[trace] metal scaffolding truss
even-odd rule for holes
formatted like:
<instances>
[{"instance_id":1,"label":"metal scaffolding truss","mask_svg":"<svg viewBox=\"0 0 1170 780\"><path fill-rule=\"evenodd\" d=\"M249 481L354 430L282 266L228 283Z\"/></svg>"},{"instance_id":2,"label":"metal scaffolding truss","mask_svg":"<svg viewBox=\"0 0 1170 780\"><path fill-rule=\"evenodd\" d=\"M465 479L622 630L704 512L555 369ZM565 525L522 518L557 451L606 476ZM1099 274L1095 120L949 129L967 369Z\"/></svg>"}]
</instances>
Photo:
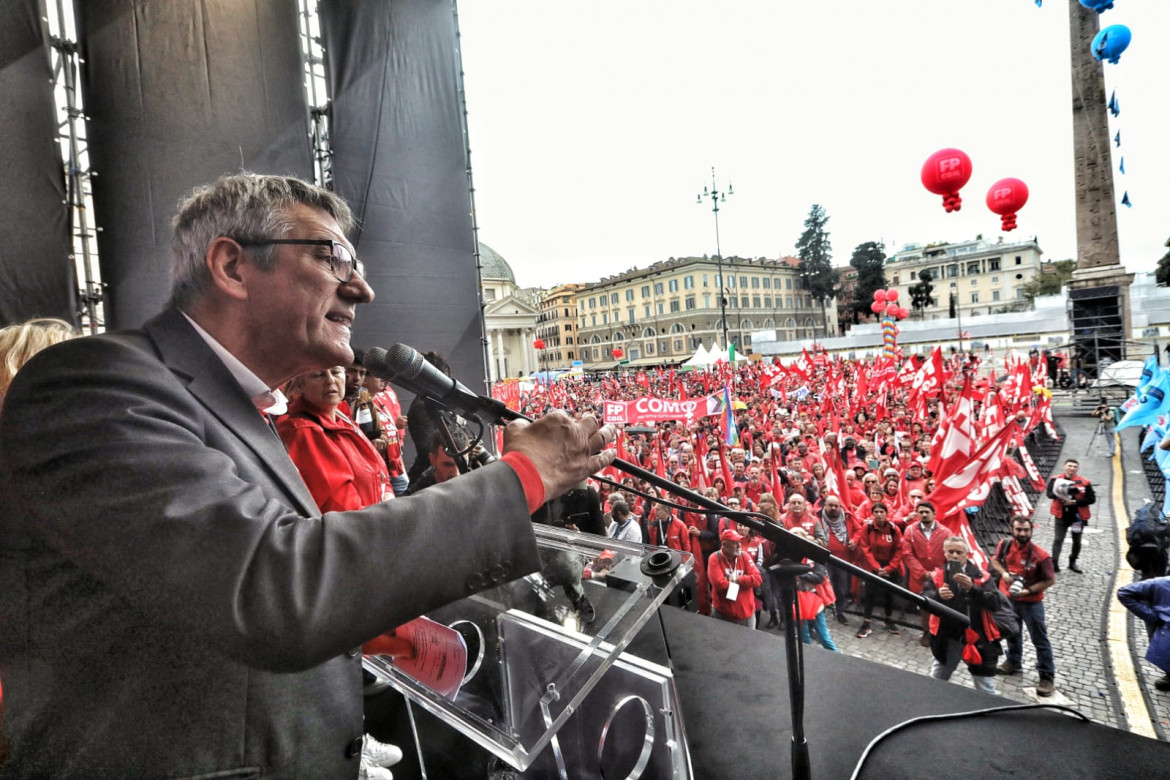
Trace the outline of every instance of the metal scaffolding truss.
<instances>
[{"instance_id":1,"label":"metal scaffolding truss","mask_svg":"<svg viewBox=\"0 0 1170 780\"><path fill-rule=\"evenodd\" d=\"M63 163L73 259L76 265L76 277L79 283L77 316L82 328L92 333L104 330L105 319L104 304L105 285L101 283L96 235L100 230L93 223L91 178L96 175L90 168L86 130L86 122L79 85L80 60L72 6L60 0L46 7L50 36L50 51L57 118L58 137Z\"/></svg>"},{"instance_id":2,"label":"metal scaffolding truss","mask_svg":"<svg viewBox=\"0 0 1170 780\"><path fill-rule=\"evenodd\" d=\"M310 140L314 163L314 176L315 184L333 190L332 153L330 141L330 102L324 52L321 43L320 23L317 11L317 3L313 0L298 0L300 37L305 86L310 120Z\"/></svg>"}]
</instances>

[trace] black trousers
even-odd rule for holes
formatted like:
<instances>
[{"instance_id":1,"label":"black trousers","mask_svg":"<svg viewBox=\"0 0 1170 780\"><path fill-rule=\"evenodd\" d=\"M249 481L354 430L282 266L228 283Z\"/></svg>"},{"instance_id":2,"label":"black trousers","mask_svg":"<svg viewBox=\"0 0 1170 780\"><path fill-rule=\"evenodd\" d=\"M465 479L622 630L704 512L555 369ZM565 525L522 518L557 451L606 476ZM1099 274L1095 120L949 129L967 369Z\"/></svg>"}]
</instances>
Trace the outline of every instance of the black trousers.
<instances>
[{"instance_id":1,"label":"black trousers","mask_svg":"<svg viewBox=\"0 0 1170 780\"><path fill-rule=\"evenodd\" d=\"M894 602L894 592L866 581L863 602L863 613L865 622L870 622L875 604L881 599L886 621L889 622L892 617ZM887 579L891 584L901 585L901 576L895 572Z\"/></svg>"},{"instance_id":2,"label":"black trousers","mask_svg":"<svg viewBox=\"0 0 1170 780\"><path fill-rule=\"evenodd\" d=\"M1058 565L1066 535L1075 523L1079 522L1079 518L1075 521L1067 521L1061 518L1056 518L1054 528L1054 537L1051 554L1053 561ZM1070 565L1076 562L1081 550L1082 538L1082 533L1074 529L1071 535L1072 539L1069 560Z\"/></svg>"}]
</instances>

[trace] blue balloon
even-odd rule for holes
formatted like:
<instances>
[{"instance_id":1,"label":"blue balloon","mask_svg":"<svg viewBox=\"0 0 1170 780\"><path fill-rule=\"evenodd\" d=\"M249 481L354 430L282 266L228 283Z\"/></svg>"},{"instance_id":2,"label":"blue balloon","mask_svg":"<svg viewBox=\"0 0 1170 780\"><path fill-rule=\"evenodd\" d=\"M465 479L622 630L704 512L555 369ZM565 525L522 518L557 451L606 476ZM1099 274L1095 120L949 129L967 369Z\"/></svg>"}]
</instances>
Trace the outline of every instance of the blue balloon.
<instances>
[{"instance_id":1,"label":"blue balloon","mask_svg":"<svg viewBox=\"0 0 1170 780\"><path fill-rule=\"evenodd\" d=\"M1105 60L1113 64L1118 64L1120 56L1131 42L1131 33L1129 28L1123 25L1111 25L1099 31L1091 43L1092 54L1098 61Z\"/></svg>"},{"instance_id":2,"label":"blue balloon","mask_svg":"<svg viewBox=\"0 0 1170 780\"><path fill-rule=\"evenodd\" d=\"M1079 0L1080 4L1086 8L1095 11L1099 14L1109 9L1113 8L1113 0Z\"/></svg>"}]
</instances>

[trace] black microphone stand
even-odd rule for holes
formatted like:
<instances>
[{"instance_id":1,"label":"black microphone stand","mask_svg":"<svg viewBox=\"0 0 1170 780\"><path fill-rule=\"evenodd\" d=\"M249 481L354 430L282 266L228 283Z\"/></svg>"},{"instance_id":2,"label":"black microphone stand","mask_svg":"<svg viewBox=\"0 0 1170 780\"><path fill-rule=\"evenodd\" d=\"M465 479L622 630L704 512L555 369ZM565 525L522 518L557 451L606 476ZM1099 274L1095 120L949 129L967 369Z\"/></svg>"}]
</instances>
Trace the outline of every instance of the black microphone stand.
<instances>
[{"instance_id":1,"label":"black microphone stand","mask_svg":"<svg viewBox=\"0 0 1170 780\"><path fill-rule=\"evenodd\" d=\"M945 620L968 626L969 618L965 615L902 587L829 553L827 549L813 542L802 538L774 522L764 522L746 513L737 511L627 461L615 458L612 464L621 471L650 483L662 490L702 508L735 518L775 544L781 564L775 569L779 574L786 619L785 636L792 728L791 764L793 778L804 780L811 778L811 765L803 725L805 689L802 645L797 635L796 618L796 578L812 569L803 560L807 559L846 570L867 583L888 590ZM481 397L483 405L480 415L486 423L501 425L513 420L534 421L529 417L505 407L496 399ZM446 408L441 401L426 397L427 409L438 419L438 408ZM446 437L449 447L453 446L446 426L437 426Z\"/></svg>"}]
</instances>

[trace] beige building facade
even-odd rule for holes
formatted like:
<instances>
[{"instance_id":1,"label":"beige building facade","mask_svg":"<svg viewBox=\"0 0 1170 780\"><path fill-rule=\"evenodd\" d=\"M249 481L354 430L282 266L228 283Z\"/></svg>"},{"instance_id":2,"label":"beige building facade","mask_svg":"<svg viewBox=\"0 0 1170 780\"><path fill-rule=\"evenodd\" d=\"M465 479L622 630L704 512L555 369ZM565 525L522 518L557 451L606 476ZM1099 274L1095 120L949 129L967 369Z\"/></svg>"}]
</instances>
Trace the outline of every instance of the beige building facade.
<instances>
[{"instance_id":1,"label":"beige building facade","mask_svg":"<svg viewBox=\"0 0 1170 780\"><path fill-rule=\"evenodd\" d=\"M950 302L952 293L956 296L958 317L963 318L1020 310L1027 307L1023 286L1041 273L1042 253L1036 238L1006 243L1002 238L995 243L978 239L948 244L910 245L886 259L885 274L889 288L899 290L899 305L911 310L911 319L944 319L950 316ZM910 289L920 283L922 271L929 271L931 276L931 304L920 312L912 310Z\"/></svg>"},{"instance_id":2,"label":"beige building facade","mask_svg":"<svg viewBox=\"0 0 1170 780\"><path fill-rule=\"evenodd\" d=\"M578 311L577 292L586 285L573 283L566 283L555 287L545 293L539 305L540 311L537 328L537 338L543 340L545 348L539 356L542 369L557 370L567 370L575 360L579 359L579 347L577 343Z\"/></svg>"},{"instance_id":3,"label":"beige building facade","mask_svg":"<svg viewBox=\"0 0 1170 780\"><path fill-rule=\"evenodd\" d=\"M585 369L611 368L624 360L633 366L681 363L690 357L701 343L709 349L714 343L724 346L719 290L727 297L726 309L728 338L745 355L752 352L751 332L760 329L774 329L785 339L814 339L824 334L827 314L829 335L837 331L836 305L830 300L823 311L803 287L795 258L769 259L724 258L722 276L716 258L688 257L658 262L645 269L633 269L576 290L577 316L576 347ZM622 359L613 356L614 347L622 348Z\"/></svg>"}]
</instances>

